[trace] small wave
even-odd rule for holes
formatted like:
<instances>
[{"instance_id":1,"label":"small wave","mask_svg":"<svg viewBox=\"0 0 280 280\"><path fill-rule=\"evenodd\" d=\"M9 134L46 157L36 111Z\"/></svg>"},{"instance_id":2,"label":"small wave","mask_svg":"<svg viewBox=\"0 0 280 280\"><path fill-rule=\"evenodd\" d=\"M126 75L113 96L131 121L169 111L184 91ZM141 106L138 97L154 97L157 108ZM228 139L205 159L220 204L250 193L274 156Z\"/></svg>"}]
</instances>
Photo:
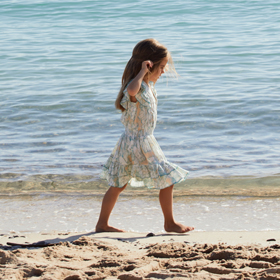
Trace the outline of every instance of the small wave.
<instances>
[{"instance_id":1,"label":"small wave","mask_svg":"<svg viewBox=\"0 0 280 280\"><path fill-rule=\"evenodd\" d=\"M97 178L91 175L80 175L46 174L42 174L27 176L23 174L5 173L0 176L0 195L38 194L55 193L59 192L61 195L65 194L69 195L82 194L89 194L94 195L103 194L108 187L106 181ZM277 175L262 177L229 177L225 178L219 177L206 177L192 178L188 179L184 182L175 185L174 192L174 197L193 196L239 196L262 197L280 197L280 177L278 173ZM155 189L137 188L128 187L122 194L124 196L158 196L158 190Z\"/></svg>"}]
</instances>

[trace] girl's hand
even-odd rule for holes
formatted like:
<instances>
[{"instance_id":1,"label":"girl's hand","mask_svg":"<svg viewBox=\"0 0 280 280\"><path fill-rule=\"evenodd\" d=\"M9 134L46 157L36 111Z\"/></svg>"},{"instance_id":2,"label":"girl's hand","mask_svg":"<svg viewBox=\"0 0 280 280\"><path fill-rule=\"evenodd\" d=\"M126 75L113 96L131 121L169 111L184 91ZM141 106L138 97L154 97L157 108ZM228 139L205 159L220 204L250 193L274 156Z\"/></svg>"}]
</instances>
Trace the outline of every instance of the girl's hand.
<instances>
[{"instance_id":1,"label":"girl's hand","mask_svg":"<svg viewBox=\"0 0 280 280\"><path fill-rule=\"evenodd\" d=\"M146 70L145 71L146 74L150 69L151 68L153 67L153 62L149 60L145 61L143 61L142 64L142 70Z\"/></svg>"},{"instance_id":2,"label":"girl's hand","mask_svg":"<svg viewBox=\"0 0 280 280\"><path fill-rule=\"evenodd\" d=\"M132 80L128 86L127 89L128 94L133 97L139 92L141 85L142 82L146 75L149 71L152 66L153 68L153 62L149 60L142 62L142 68L141 70L135 78L133 79ZM138 100L134 99L131 99L132 102L136 102ZM146 83L148 82L147 80Z\"/></svg>"}]
</instances>

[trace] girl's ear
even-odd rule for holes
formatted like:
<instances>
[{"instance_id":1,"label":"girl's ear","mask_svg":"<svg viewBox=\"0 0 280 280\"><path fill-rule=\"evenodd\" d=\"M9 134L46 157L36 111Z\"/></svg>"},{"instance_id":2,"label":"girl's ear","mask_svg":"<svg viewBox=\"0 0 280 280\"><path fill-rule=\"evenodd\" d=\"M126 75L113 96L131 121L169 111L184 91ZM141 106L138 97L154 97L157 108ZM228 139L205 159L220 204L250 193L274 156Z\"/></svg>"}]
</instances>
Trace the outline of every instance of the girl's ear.
<instances>
[{"instance_id":1,"label":"girl's ear","mask_svg":"<svg viewBox=\"0 0 280 280\"><path fill-rule=\"evenodd\" d=\"M152 61L151 60L152 64L148 64L148 68L149 72L152 72L153 68L154 65Z\"/></svg>"},{"instance_id":2,"label":"girl's ear","mask_svg":"<svg viewBox=\"0 0 280 280\"><path fill-rule=\"evenodd\" d=\"M156 69L158 65L154 64L153 65L150 69L149 67L150 72L152 72Z\"/></svg>"}]
</instances>

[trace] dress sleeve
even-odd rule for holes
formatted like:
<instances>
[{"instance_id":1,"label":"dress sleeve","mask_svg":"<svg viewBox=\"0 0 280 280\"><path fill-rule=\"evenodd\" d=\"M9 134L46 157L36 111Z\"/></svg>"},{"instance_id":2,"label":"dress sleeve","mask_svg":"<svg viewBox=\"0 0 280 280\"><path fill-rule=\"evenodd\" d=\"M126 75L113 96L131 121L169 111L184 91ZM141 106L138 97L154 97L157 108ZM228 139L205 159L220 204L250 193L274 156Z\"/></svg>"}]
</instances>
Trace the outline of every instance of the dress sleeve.
<instances>
[{"instance_id":1,"label":"dress sleeve","mask_svg":"<svg viewBox=\"0 0 280 280\"><path fill-rule=\"evenodd\" d=\"M120 103L123 108L127 110L128 108L128 103L130 102L130 98L128 92L127 93L127 88L128 84L123 92L124 95Z\"/></svg>"},{"instance_id":2,"label":"dress sleeve","mask_svg":"<svg viewBox=\"0 0 280 280\"><path fill-rule=\"evenodd\" d=\"M150 106L150 104L149 89L148 85L144 84L146 83L142 81L141 86L139 92L135 95L137 96L135 96L137 100L141 105L146 106Z\"/></svg>"},{"instance_id":3,"label":"dress sleeve","mask_svg":"<svg viewBox=\"0 0 280 280\"><path fill-rule=\"evenodd\" d=\"M142 81L141 86L138 93L135 96L137 100L141 105L148 106L150 105L149 90L148 86ZM124 90L124 92L123 90L124 95L120 103L122 107L126 109L127 110L129 105L127 105L131 102L130 99L129 92L128 94L127 88L129 84L128 82L128 84Z\"/></svg>"}]
</instances>

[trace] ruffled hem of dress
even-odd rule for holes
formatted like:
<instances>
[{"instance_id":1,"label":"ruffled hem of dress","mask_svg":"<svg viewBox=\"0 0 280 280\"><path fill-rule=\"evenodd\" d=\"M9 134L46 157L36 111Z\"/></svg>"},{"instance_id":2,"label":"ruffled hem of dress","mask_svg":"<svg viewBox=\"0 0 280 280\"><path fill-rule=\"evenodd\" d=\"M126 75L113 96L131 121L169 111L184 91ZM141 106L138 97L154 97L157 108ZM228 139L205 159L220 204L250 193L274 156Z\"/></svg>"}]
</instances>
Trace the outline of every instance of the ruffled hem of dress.
<instances>
[{"instance_id":1,"label":"ruffled hem of dress","mask_svg":"<svg viewBox=\"0 0 280 280\"><path fill-rule=\"evenodd\" d=\"M178 166L169 162L165 162L161 164L137 165L133 165L119 166L117 175L110 172L111 168L104 166L100 178L108 180L109 186L118 187L122 187L127 183L133 187L146 187L150 189L163 189L169 187L174 184L184 181L187 177L190 172ZM142 176L138 175L142 173ZM143 174L143 169L145 171Z\"/></svg>"}]
</instances>

